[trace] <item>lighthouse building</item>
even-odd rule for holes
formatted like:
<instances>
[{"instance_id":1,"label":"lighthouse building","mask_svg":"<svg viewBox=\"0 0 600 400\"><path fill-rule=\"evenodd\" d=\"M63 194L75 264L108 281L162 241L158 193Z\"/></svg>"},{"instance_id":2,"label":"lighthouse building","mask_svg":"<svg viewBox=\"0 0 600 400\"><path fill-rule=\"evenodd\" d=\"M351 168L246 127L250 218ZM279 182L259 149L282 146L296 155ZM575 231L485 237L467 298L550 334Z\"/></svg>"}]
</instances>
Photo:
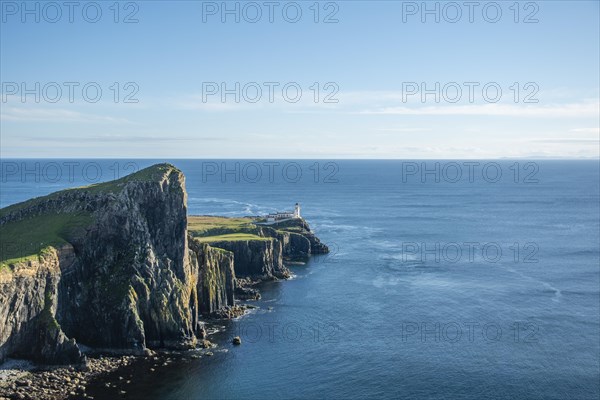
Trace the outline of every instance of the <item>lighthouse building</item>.
<instances>
[{"instance_id":1,"label":"lighthouse building","mask_svg":"<svg viewBox=\"0 0 600 400\"><path fill-rule=\"evenodd\" d=\"M296 203L293 212L291 211L278 212L276 213L267 215L266 218L267 222L272 222L295 218L301 218L301 208L299 203Z\"/></svg>"}]
</instances>

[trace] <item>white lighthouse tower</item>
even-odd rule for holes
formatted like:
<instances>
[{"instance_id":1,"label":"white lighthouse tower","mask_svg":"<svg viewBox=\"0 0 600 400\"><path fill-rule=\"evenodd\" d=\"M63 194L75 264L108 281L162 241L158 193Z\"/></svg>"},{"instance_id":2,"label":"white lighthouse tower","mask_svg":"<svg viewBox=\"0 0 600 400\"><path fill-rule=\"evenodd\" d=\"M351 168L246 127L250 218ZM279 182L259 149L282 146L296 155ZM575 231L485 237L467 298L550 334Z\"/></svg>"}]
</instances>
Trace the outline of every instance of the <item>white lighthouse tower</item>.
<instances>
[{"instance_id":1,"label":"white lighthouse tower","mask_svg":"<svg viewBox=\"0 0 600 400\"><path fill-rule=\"evenodd\" d=\"M295 204L294 213L294 218L301 218L300 209L301 209L299 203L297 203Z\"/></svg>"}]
</instances>

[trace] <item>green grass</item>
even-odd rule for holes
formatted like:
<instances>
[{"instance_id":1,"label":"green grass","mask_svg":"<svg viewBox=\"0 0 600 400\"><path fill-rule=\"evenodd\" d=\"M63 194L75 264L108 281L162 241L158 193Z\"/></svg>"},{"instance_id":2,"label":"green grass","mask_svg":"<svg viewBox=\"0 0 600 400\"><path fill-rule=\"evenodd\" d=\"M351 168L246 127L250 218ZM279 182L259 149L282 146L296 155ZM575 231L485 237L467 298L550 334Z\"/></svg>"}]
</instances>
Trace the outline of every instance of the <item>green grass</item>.
<instances>
[{"instance_id":1,"label":"green grass","mask_svg":"<svg viewBox=\"0 0 600 400\"><path fill-rule=\"evenodd\" d=\"M241 233L243 230L255 228L252 218L232 218L208 216L190 216L188 219L188 231L194 236L198 237L211 235L211 232L220 231L224 234L227 233Z\"/></svg>"},{"instance_id":2,"label":"green grass","mask_svg":"<svg viewBox=\"0 0 600 400\"><path fill-rule=\"evenodd\" d=\"M69 214L61 213L55 213L32 217L21 220L0 225L0 269L8 268L10 264L34 260L50 248L62 245L68 242L68 239L77 229L91 224L92 218L90 214L79 212ZM57 198L66 193L74 191L84 191L94 193L103 193L118 192L129 182L143 182L158 181L171 172L181 172L171 164L164 163L151 166L119 179L83 187L67 189L0 209L0 218L13 212L35 206L43 202Z\"/></svg>"},{"instance_id":3,"label":"green grass","mask_svg":"<svg viewBox=\"0 0 600 400\"><path fill-rule=\"evenodd\" d=\"M44 307L39 317L43 327L46 329L51 329L55 331L61 328L60 326L52 313L51 306L52 308L52 297L51 293L47 291L45 294L45 300Z\"/></svg>"},{"instance_id":4,"label":"green grass","mask_svg":"<svg viewBox=\"0 0 600 400\"><path fill-rule=\"evenodd\" d=\"M38 203L57 197L69 191L87 191L93 193L114 193L119 191L124 187L126 183L133 181L142 182L155 181L171 171L180 172L177 168L170 164L163 163L151 166L116 180L80 187L67 189L44 196L31 199L24 202L9 206L0 210L0 218L17 210L33 206Z\"/></svg>"},{"instance_id":5,"label":"green grass","mask_svg":"<svg viewBox=\"0 0 600 400\"><path fill-rule=\"evenodd\" d=\"M256 240L263 241L272 240L272 238L268 238L262 237L256 235L243 233L234 233L230 234L226 234L213 236L198 237L195 239L201 242L205 243L225 241L251 241Z\"/></svg>"},{"instance_id":6,"label":"green grass","mask_svg":"<svg viewBox=\"0 0 600 400\"><path fill-rule=\"evenodd\" d=\"M116 192L122 189L125 184L132 181L141 182L145 182L156 181L168 173L172 171L180 172L177 168L172 165L167 163L157 164L146 168L116 180L100 183L78 188L75 190L88 190L92 192Z\"/></svg>"},{"instance_id":7,"label":"green grass","mask_svg":"<svg viewBox=\"0 0 600 400\"><path fill-rule=\"evenodd\" d=\"M73 214L50 214L32 217L16 222L10 222L0 226L0 269L7 268L12 264L36 259L51 247L56 247L67 243L72 235L76 234L77 230L91 224L93 220L89 214L83 213Z\"/></svg>"}]
</instances>

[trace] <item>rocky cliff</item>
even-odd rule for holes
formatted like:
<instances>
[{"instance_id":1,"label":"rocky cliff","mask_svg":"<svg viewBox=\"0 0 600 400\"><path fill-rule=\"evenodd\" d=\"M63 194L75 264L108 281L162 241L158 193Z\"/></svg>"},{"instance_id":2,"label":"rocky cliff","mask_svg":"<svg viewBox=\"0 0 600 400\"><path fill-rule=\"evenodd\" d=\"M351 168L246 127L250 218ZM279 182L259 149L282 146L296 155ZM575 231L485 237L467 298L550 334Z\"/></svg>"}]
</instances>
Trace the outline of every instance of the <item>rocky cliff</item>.
<instances>
[{"instance_id":1,"label":"rocky cliff","mask_svg":"<svg viewBox=\"0 0 600 400\"><path fill-rule=\"evenodd\" d=\"M224 249L233 253L234 259L235 273L237 277L243 278L247 277L253 279L266 280L274 278L284 279L289 278L290 272L283 262L283 255L282 244L279 240L273 239L259 240L252 240L216 241L211 243L211 246Z\"/></svg>"},{"instance_id":2,"label":"rocky cliff","mask_svg":"<svg viewBox=\"0 0 600 400\"><path fill-rule=\"evenodd\" d=\"M329 253L329 248L318 239L311 230L307 222L301 218L296 219L291 219L269 225L260 225L263 235L278 238L284 242L284 254L292 258L302 256L307 257L314 254L324 254Z\"/></svg>"},{"instance_id":3,"label":"rocky cliff","mask_svg":"<svg viewBox=\"0 0 600 400\"><path fill-rule=\"evenodd\" d=\"M0 236L2 240L0 259L0 363L6 356L20 356L48 363L76 363L84 359L76 343L123 353L144 354L151 348L191 348L204 333L202 316L233 315L227 311L235 306L234 293L243 293L247 298L256 293L236 286L237 276L258 279L286 278L290 275L284 261L301 259L327 250L310 231L303 220L294 221L290 226L268 227L246 224L251 240L213 240L208 243L188 234L187 198L183 173L172 165L160 164L115 181L55 193L0 210Z\"/></svg>"},{"instance_id":4,"label":"rocky cliff","mask_svg":"<svg viewBox=\"0 0 600 400\"><path fill-rule=\"evenodd\" d=\"M60 267L70 264L69 258L60 257L61 253L69 253L69 249L54 250L50 249L40 256L38 260L33 260L15 265L14 270L10 273L5 270L0 271L0 362L8 355L13 355L25 358L31 358L48 363L58 363L81 362L83 358L74 340L68 340L55 319L57 303L57 289L61 274Z\"/></svg>"},{"instance_id":5,"label":"rocky cliff","mask_svg":"<svg viewBox=\"0 0 600 400\"><path fill-rule=\"evenodd\" d=\"M192 268L197 276L195 291L196 292L197 308L202 315L208 316L215 315L221 310L234 306L234 296L236 276L234 269L234 254L223 249L212 247L195 239L190 238L190 256Z\"/></svg>"},{"instance_id":6,"label":"rocky cliff","mask_svg":"<svg viewBox=\"0 0 600 400\"><path fill-rule=\"evenodd\" d=\"M143 354L149 346L183 347L195 344L199 309L196 289L198 278L188 257L186 193L183 174L173 166L164 164L152 167L120 180L88 187L64 191L6 208L0 216L3 241L27 241L27 233L10 236L21 225L44 226L45 218L52 216L54 232L43 232L49 243L37 256L28 254L28 262L17 260L2 268L0 284L0 355L21 354L45 362L76 362L80 357L75 341L65 339L71 338L90 346ZM73 215L81 213L87 215L86 223L71 229L68 223Z\"/></svg>"},{"instance_id":7,"label":"rocky cliff","mask_svg":"<svg viewBox=\"0 0 600 400\"><path fill-rule=\"evenodd\" d=\"M190 216L191 235L201 242L208 243L213 247L220 248L231 252L234 256L234 267L236 276L246 281L256 281L288 278L291 274L286 265L287 262L305 262L313 254L329 253L329 249L313 234L305 220L300 218L285 221L273 224L262 224L250 217L233 219L220 217Z\"/></svg>"}]
</instances>

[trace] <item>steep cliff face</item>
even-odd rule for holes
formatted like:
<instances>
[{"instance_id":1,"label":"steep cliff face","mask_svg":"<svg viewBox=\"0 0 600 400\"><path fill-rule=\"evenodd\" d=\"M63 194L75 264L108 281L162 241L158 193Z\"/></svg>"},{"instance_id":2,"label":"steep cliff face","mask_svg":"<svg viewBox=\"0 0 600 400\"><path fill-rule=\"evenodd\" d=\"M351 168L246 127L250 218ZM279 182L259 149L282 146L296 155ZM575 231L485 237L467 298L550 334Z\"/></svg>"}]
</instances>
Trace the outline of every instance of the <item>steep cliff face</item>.
<instances>
[{"instance_id":1,"label":"steep cliff face","mask_svg":"<svg viewBox=\"0 0 600 400\"><path fill-rule=\"evenodd\" d=\"M0 269L0 360L9 355L20 355L49 362L75 362L81 357L73 338L86 345L131 353L144 353L148 347L172 347L177 348L193 346L200 327L198 313L213 310L233 302L232 260L208 250L195 254L195 265L188 249L186 195L183 174L173 166L164 164L152 167L120 180L90 187L60 192L3 209L0 214L0 226L3 242L18 224L36 225L50 215L55 223L66 221L75 213L84 213L89 217L84 225L67 231L65 226L58 226L52 237L40 255L29 256L26 261L18 260ZM215 272L220 267L225 274Z\"/></svg>"},{"instance_id":2,"label":"steep cliff face","mask_svg":"<svg viewBox=\"0 0 600 400\"><path fill-rule=\"evenodd\" d=\"M325 254L329 252L329 248L318 239L311 230L307 222L301 218L287 220L267 226L261 226L264 235L274 237L279 237L279 235L292 235L288 241L290 247L286 251L291 255L302 255L303 253L314 254ZM306 244L307 240L309 244L308 250Z\"/></svg>"},{"instance_id":3,"label":"steep cliff face","mask_svg":"<svg viewBox=\"0 0 600 400\"><path fill-rule=\"evenodd\" d=\"M75 363L84 360L74 340L68 340L54 318L57 301L58 283L60 279L60 269L73 261L70 257L60 257L60 252L50 248L39 259L21 263L16 266L14 271L0 270L0 362L8 355L15 355L47 363ZM71 249L62 249L64 254L69 254Z\"/></svg>"},{"instance_id":4,"label":"steep cliff face","mask_svg":"<svg viewBox=\"0 0 600 400\"><path fill-rule=\"evenodd\" d=\"M248 240L218 241L211 243L211 246L227 250L233 253L234 257L235 276L242 278L247 277L255 279L268 279L277 278L284 279L290 276L289 270L284 266L282 245L280 241L271 239L263 240Z\"/></svg>"},{"instance_id":5,"label":"steep cliff face","mask_svg":"<svg viewBox=\"0 0 600 400\"><path fill-rule=\"evenodd\" d=\"M278 278L287 279L291 274L285 262L304 262L313 254L328 253L328 249L311 231L307 223L302 219L293 219L274 224L267 225L258 223L252 218L229 218L205 216L192 216L190 220L190 234L205 243L209 243L213 247L221 248L233 252L235 273L241 282L250 282L260 280L268 280ZM257 294L238 290L238 296L245 298L256 298Z\"/></svg>"},{"instance_id":6,"label":"steep cliff face","mask_svg":"<svg viewBox=\"0 0 600 400\"><path fill-rule=\"evenodd\" d=\"M312 252L310 241L304 236L298 233L283 231L274 231L268 233L281 242L284 261L297 261L304 262L309 258Z\"/></svg>"},{"instance_id":7,"label":"steep cliff face","mask_svg":"<svg viewBox=\"0 0 600 400\"><path fill-rule=\"evenodd\" d=\"M213 315L221 310L234 305L234 296L236 275L234 269L234 257L233 253L219 248L215 248L191 238L189 242L190 244L190 255L192 268L197 271L198 280L195 289L195 294L197 297L197 309L202 315L209 316Z\"/></svg>"},{"instance_id":8,"label":"steep cliff face","mask_svg":"<svg viewBox=\"0 0 600 400\"><path fill-rule=\"evenodd\" d=\"M175 168L165 168L147 180L129 180L115 193L107 194L112 199L93 212L95 223L87 229L86 234L71 240L78 258L70 269L66 270L62 277L57 318L66 334L92 346L129 349L142 353L147 345L175 347L195 340L190 312L186 301L192 285L187 256L187 221L186 198L183 175Z\"/></svg>"}]
</instances>

